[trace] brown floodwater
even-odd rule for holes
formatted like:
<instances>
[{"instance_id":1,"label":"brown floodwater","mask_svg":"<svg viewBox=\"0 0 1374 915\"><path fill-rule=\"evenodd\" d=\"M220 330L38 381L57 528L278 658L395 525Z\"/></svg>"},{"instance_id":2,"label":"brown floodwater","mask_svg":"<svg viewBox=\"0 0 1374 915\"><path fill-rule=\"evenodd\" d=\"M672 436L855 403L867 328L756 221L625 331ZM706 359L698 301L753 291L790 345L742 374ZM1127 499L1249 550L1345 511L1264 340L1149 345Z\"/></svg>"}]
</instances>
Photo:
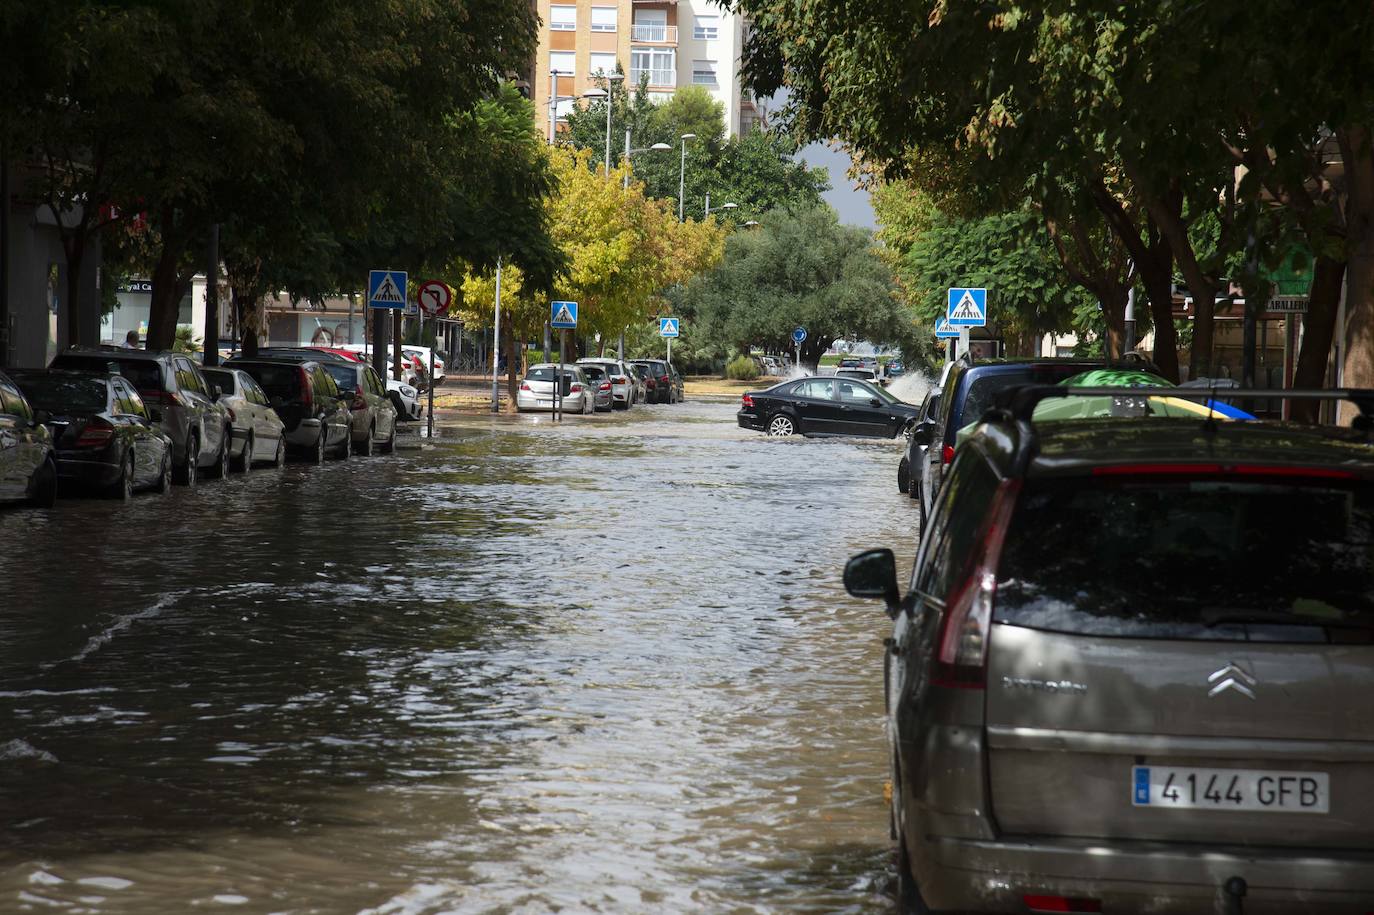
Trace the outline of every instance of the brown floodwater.
<instances>
[{"instance_id":1,"label":"brown floodwater","mask_svg":"<svg viewBox=\"0 0 1374 915\"><path fill-rule=\"evenodd\" d=\"M844 559L863 547L891 544L909 567L916 513L894 485L898 443L766 438L734 428L734 404L687 403L552 423L528 417L465 417L442 424L435 439L392 456L266 471L121 504L65 498L54 511L0 511L0 912L180 913L189 911L426 913L449 912L878 912L891 909L880 663L888 622L880 605L848 599L839 582Z\"/></svg>"}]
</instances>

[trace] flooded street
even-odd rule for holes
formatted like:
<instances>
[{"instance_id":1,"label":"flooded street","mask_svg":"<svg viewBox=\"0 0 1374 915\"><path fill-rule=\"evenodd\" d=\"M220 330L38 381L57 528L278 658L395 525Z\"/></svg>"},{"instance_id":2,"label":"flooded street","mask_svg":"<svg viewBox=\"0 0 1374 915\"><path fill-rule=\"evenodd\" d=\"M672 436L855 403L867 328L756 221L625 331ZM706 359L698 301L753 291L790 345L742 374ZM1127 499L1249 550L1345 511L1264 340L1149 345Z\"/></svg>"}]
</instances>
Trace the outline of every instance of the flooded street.
<instances>
[{"instance_id":1,"label":"flooded street","mask_svg":"<svg viewBox=\"0 0 1374 915\"><path fill-rule=\"evenodd\" d=\"M432 447L315 468L293 465L131 503L65 499L54 512L14 510L0 514L7 574L0 601L0 911L150 913L191 911L408 913L589 911L876 912L890 909L881 658L889 623L879 604L848 599L839 582L844 559L867 545L893 545L909 570L916 511L894 485L898 443L766 438L734 428L734 404L689 403L586 418L464 417L443 426Z\"/></svg>"}]
</instances>

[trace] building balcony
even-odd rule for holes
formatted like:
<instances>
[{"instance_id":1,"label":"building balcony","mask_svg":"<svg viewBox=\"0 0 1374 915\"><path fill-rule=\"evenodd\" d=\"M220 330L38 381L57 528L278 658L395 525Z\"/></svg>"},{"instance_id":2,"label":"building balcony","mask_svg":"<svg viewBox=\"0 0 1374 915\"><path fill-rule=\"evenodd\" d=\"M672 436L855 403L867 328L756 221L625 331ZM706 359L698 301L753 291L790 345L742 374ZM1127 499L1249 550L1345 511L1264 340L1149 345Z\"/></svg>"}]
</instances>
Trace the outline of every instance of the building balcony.
<instances>
[{"instance_id":1,"label":"building balcony","mask_svg":"<svg viewBox=\"0 0 1374 915\"><path fill-rule=\"evenodd\" d=\"M676 45L678 41L678 27L661 24L637 24L632 24L632 41L638 43Z\"/></svg>"},{"instance_id":2,"label":"building balcony","mask_svg":"<svg viewBox=\"0 0 1374 915\"><path fill-rule=\"evenodd\" d=\"M676 71L672 69L640 69L632 68L630 73L631 83L636 86L640 83L642 78L647 76L647 83L650 88L672 88L676 86Z\"/></svg>"}]
</instances>

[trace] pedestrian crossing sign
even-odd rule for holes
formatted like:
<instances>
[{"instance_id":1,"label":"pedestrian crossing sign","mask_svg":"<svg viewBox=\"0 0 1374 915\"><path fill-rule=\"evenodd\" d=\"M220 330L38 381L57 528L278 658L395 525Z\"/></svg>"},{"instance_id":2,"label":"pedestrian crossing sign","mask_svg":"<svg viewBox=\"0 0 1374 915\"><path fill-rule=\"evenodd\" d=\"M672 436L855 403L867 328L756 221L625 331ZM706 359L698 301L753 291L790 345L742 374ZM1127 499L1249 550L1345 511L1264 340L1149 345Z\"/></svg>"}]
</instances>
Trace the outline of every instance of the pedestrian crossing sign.
<instances>
[{"instance_id":1,"label":"pedestrian crossing sign","mask_svg":"<svg viewBox=\"0 0 1374 915\"><path fill-rule=\"evenodd\" d=\"M947 319L949 324L955 327L968 326L986 326L986 308L987 292L986 288L973 288L953 287L948 290L947 311Z\"/></svg>"},{"instance_id":2,"label":"pedestrian crossing sign","mask_svg":"<svg viewBox=\"0 0 1374 915\"><path fill-rule=\"evenodd\" d=\"M937 320L934 329L934 334L937 339L945 339L958 338L960 335L960 331L951 325L948 318L941 318Z\"/></svg>"},{"instance_id":3,"label":"pedestrian crossing sign","mask_svg":"<svg viewBox=\"0 0 1374 915\"><path fill-rule=\"evenodd\" d=\"M373 270L369 272L368 295L368 307L402 310L406 306L408 274L403 271Z\"/></svg>"},{"instance_id":4,"label":"pedestrian crossing sign","mask_svg":"<svg viewBox=\"0 0 1374 915\"><path fill-rule=\"evenodd\" d=\"M675 317L668 317L664 318L659 318L659 335L666 338L671 337L678 337L680 334L680 327L679 318Z\"/></svg>"},{"instance_id":5,"label":"pedestrian crossing sign","mask_svg":"<svg viewBox=\"0 0 1374 915\"><path fill-rule=\"evenodd\" d=\"M578 302L554 301L551 304L551 315L550 326L554 329L577 329Z\"/></svg>"}]
</instances>

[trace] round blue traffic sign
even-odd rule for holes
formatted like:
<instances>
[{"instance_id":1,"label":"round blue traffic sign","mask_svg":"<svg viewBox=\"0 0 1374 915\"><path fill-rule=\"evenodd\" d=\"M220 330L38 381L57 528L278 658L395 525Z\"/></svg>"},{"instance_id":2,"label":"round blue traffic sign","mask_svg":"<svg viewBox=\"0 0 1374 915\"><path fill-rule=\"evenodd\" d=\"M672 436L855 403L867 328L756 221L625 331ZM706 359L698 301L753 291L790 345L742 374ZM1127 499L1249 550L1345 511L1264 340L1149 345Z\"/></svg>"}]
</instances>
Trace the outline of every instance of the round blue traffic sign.
<instances>
[{"instance_id":1,"label":"round blue traffic sign","mask_svg":"<svg viewBox=\"0 0 1374 915\"><path fill-rule=\"evenodd\" d=\"M807 338L807 332L805 328L798 326L792 333L792 338L795 343L800 344Z\"/></svg>"}]
</instances>

